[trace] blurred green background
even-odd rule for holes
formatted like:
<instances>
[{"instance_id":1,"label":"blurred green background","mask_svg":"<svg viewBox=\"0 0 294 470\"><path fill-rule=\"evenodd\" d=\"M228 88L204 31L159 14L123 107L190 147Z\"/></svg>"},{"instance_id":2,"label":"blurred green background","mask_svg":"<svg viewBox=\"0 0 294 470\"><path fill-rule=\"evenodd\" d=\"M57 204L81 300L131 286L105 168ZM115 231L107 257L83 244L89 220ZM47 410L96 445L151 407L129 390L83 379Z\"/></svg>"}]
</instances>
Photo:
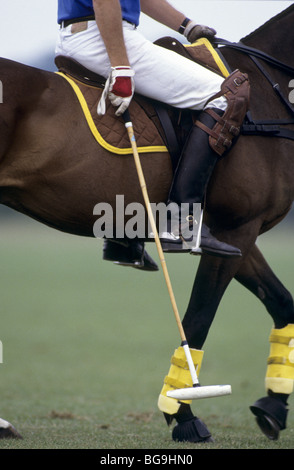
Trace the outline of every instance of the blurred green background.
<instances>
[{"instance_id":1,"label":"blurred green background","mask_svg":"<svg viewBox=\"0 0 294 470\"><path fill-rule=\"evenodd\" d=\"M21 215L4 211L1 219L0 242L1 262L0 266L1 294L0 340L3 344L3 362L0 366L0 416L13 424L23 436L24 440L0 440L0 448L159 449L194 449L196 445L173 443L170 431L157 407L157 398L169 366L170 357L180 340L162 272L148 273L116 266L109 262L102 261L102 241L77 237L55 231ZM282 431L280 441L268 441L259 430L248 407L257 399L264 395L264 377L269 348L268 339L272 322L260 301L233 280L224 296L204 349L205 353L201 374L201 384L232 384L232 396L193 402L193 410L207 425L216 441L204 448L230 449L245 448L293 448L294 416L291 397L287 431ZM292 238L293 224L291 218L259 239L259 246L276 274L289 290L293 292L293 247ZM167 255L167 264L180 313L184 314L189 298L199 259L188 255ZM155 247L148 245L148 251L158 261Z\"/></svg>"}]
</instances>

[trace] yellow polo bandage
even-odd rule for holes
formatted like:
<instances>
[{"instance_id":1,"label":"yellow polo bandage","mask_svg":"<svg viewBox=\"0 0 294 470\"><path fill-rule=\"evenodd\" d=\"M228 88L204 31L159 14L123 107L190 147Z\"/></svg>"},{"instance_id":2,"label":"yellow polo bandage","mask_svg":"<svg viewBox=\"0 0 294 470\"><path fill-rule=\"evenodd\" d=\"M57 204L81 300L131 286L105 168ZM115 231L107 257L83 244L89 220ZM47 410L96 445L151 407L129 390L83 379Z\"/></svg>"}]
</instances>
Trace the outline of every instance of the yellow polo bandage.
<instances>
[{"instance_id":1,"label":"yellow polo bandage","mask_svg":"<svg viewBox=\"0 0 294 470\"><path fill-rule=\"evenodd\" d=\"M267 362L268 364L266 375L265 384L266 389L278 393L289 394L293 392L294 374L294 324L288 324L285 328L279 329L272 329L269 340L270 342L270 354Z\"/></svg>"},{"instance_id":2,"label":"yellow polo bandage","mask_svg":"<svg viewBox=\"0 0 294 470\"><path fill-rule=\"evenodd\" d=\"M178 400L167 396L166 393L169 391L193 386L191 375L183 346L179 348L175 350L174 354L171 359L171 365L168 374L164 380L164 384L158 399L158 407L161 411L171 415L177 413L181 403L191 404L192 400L187 400L179 402ZM203 356L203 351L201 350L190 349L191 355L198 376L199 374Z\"/></svg>"}]
</instances>

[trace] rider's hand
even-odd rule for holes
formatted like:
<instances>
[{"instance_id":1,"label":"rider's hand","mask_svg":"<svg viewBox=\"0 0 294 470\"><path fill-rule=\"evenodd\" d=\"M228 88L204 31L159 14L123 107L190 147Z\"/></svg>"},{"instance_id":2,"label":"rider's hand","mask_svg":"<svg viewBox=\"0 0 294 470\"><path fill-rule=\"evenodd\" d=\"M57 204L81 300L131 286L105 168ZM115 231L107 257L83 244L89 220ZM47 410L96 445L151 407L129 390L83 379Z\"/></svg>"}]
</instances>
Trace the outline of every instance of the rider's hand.
<instances>
[{"instance_id":1,"label":"rider's hand","mask_svg":"<svg viewBox=\"0 0 294 470\"><path fill-rule=\"evenodd\" d=\"M187 25L183 33L190 43L194 43L198 38L204 37L208 39L212 39L216 35L216 31L214 29L204 25L200 25L193 21L190 21Z\"/></svg>"},{"instance_id":2,"label":"rider's hand","mask_svg":"<svg viewBox=\"0 0 294 470\"><path fill-rule=\"evenodd\" d=\"M106 110L106 98L108 97L111 102L113 106L118 107L118 108L115 114L118 116L124 113L128 107L130 103L134 93L134 79L133 81L134 71L128 66L118 66L111 68L111 72L105 84L105 87L98 105L97 111L98 115L104 115Z\"/></svg>"}]
</instances>

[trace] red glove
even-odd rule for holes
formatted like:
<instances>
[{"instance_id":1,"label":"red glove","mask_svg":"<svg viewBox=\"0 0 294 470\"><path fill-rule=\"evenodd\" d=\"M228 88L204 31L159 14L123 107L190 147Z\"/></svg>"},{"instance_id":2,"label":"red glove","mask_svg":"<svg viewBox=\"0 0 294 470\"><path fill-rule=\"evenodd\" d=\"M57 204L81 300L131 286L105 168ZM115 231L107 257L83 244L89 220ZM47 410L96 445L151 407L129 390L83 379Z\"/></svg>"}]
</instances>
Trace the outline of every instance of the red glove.
<instances>
[{"instance_id":1,"label":"red glove","mask_svg":"<svg viewBox=\"0 0 294 470\"><path fill-rule=\"evenodd\" d=\"M111 67L111 72L105 84L105 87L100 100L98 104L97 111L98 115L104 115L106 110L106 100L107 95L112 104L114 106L118 107L118 108L115 114L118 116L124 113L128 107L130 103L134 93L134 79L133 81L134 72L131 67L125 66Z\"/></svg>"}]
</instances>

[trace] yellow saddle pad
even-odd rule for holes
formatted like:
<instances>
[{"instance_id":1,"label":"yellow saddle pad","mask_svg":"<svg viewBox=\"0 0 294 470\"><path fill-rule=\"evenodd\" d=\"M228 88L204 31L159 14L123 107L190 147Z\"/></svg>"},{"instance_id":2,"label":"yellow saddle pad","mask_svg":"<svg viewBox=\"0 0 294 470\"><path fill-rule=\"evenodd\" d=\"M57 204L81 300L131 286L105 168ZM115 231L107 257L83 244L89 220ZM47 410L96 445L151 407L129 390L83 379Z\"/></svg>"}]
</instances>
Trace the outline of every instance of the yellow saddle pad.
<instances>
[{"instance_id":1,"label":"yellow saddle pad","mask_svg":"<svg viewBox=\"0 0 294 470\"><path fill-rule=\"evenodd\" d=\"M99 87L87 85L63 72L56 72L61 76L68 81L75 93L78 99L90 129L94 137L99 144L107 150L113 153L121 155L132 154L132 150L124 123L123 118L115 116L115 108L108 102L106 112L104 116L98 116L97 111L97 106L102 94L103 89ZM133 125L138 147L139 153L168 152L162 137L153 121L148 116L144 110L134 98L130 105L130 114L135 117Z\"/></svg>"}]
</instances>

